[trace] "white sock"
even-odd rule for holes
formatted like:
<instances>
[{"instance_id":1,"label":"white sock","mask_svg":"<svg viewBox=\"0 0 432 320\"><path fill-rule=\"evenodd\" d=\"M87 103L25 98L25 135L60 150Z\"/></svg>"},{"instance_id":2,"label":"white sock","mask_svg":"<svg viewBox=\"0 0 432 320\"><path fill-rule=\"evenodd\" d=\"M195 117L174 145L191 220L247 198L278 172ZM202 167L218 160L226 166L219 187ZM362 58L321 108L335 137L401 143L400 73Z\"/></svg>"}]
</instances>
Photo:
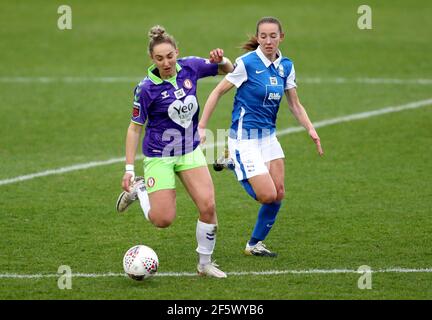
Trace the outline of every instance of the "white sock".
<instances>
[{"instance_id":1,"label":"white sock","mask_svg":"<svg viewBox=\"0 0 432 320\"><path fill-rule=\"evenodd\" d=\"M211 256L215 247L217 228L217 224L208 224L198 220L196 230L196 235L198 246L196 250L199 255L199 263L203 265L211 263Z\"/></svg>"},{"instance_id":2,"label":"white sock","mask_svg":"<svg viewBox=\"0 0 432 320\"><path fill-rule=\"evenodd\" d=\"M137 195L142 209L145 217L148 221L149 220L150 204L150 203L147 191L145 188L137 188Z\"/></svg>"},{"instance_id":3,"label":"white sock","mask_svg":"<svg viewBox=\"0 0 432 320\"><path fill-rule=\"evenodd\" d=\"M199 254L199 264L204 265L210 264L211 262L211 255L201 254Z\"/></svg>"}]
</instances>

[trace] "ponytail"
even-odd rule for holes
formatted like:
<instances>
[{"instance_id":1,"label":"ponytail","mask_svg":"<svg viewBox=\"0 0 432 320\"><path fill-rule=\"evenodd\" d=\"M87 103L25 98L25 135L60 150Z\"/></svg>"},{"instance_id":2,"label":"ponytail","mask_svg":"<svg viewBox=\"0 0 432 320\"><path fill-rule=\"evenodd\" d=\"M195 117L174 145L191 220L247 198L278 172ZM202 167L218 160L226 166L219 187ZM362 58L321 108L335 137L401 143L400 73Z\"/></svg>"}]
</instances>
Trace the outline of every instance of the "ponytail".
<instances>
[{"instance_id":1,"label":"ponytail","mask_svg":"<svg viewBox=\"0 0 432 320\"><path fill-rule=\"evenodd\" d=\"M259 44L256 36L251 36L248 41L244 43L241 47L241 48L247 52L256 50L258 48Z\"/></svg>"}]
</instances>

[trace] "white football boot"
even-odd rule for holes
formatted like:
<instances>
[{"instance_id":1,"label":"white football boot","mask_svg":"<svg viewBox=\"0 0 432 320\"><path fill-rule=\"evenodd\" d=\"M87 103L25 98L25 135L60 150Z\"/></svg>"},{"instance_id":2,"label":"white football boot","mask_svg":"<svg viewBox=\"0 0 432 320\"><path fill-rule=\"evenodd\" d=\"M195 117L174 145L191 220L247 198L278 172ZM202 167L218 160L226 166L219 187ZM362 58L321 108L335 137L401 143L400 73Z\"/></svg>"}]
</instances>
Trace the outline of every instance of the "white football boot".
<instances>
[{"instance_id":1,"label":"white football boot","mask_svg":"<svg viewBox=\"0 0 432 320\"><path fill-rule=\"evenodd\" d=\"M259 242L252 246L247 242L244 252L247 255L259 256L266 257L277 257L277 253L272 252L268 249L266 247L262 242L263 241L259 241Z\"/></svg>"},{"instance_id":2,"label":"white football boot","mask_svg":"<svg viewBox=\"0 0 432 320\"><path fill-rule=\"evenodd\" d=\"M226 273L217 268L220 267L214 262L212 262L204 265L198 264L197 267L198 274L201 276L207 276L219 278L225 278L227 277Z\"/></svg>"},{"instance_id":3,"label":"white football boot","mask_svg":"<svg viewBox=\"0 0 432 320\"><path fill-rule=\"evenodd\" d=\"M227 148L226 148L223 155L222 155L215 161L213 165L213 169L216 171L221 171L224 169L234 170L235 166L233 159L229 157L229 152Z\"/></svg>"},{"instance_id":4,"label":"white football boot","mask_svg":"<svg viewBox=\"0 0 432 320\"><path fill-rule=\"evenodd\" d=\"M121 213L127 210L127 209L134 201L138 199L137 192L138 188L145 188L144 177L140 176L136 177L130 187L130 192L124 191L119 195L116 205L116 210L120 213Z\"/></svg>"}]
</instances>

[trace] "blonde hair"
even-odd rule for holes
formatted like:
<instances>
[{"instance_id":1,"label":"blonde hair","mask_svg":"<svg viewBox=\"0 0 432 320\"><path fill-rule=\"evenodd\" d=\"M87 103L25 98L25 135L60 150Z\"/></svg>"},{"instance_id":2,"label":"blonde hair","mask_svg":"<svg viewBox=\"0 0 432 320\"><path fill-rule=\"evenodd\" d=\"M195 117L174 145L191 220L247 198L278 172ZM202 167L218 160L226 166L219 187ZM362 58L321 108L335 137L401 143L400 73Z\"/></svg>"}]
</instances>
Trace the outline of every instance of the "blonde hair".
<instances>
[{"instance_id":1,"label":"blonde hair","mask_svg":"<svg viewBox=\"0 0 432 320\"><path fill-rule=\"evenodd\" d=\"M149 41L148 50L149 55L152 56L154 47L159 44L164 43L168 43L172 45L175 49L177 49L177 45L176 41L172 35L168 34L163 26L157 25L152 27L149 31L148 35L150 39Z\"/></svg>"},{"instance_id":2,"label":"blonde hair","mask_svg":"<svg viewBox=\"0 0 432 320\"><path fill-rule=\"evenodd\" d=\"M253 51L257 49L259 45L258 40L257 41L259 26L264 23L273 23L278 25L279 31L281 34L282 32L282 26L280 22L277 18L273 17L263 17L257 22L256 27L256 31L255 35L251 36L250 37L248 41L243 44L242 44L241 48L245 50L246 51Z\"/></svg>"}]
</instances>

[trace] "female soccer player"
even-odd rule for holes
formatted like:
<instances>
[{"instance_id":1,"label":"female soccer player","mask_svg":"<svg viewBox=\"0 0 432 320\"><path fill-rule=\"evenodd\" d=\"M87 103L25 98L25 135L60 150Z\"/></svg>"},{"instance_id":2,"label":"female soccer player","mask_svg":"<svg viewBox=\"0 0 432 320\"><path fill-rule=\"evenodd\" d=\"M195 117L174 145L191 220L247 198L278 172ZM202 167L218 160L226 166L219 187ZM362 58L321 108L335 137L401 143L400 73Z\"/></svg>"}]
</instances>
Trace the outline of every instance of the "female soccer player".
<instances>
[{"instance_id":1,"label":"female soccer player","mask_svg":"<svg viewBox=\"0 0 432 320\"><path fill-rule=\"evenodd\" d=\"M196 228L196 236L198 244L199 263L197 267L199 274L221 278L227 276L210 261L216 242L217 220L215 208L214 188L205 158L199 145L200 141L197 130L199 107L196 95L197 82L200 78L230 73L233 69L232 63L224 57L222 49L211 50L209 59L194 57L178 59L179 52L175 39L160 26L154 26L149 33L149 54L154 64L148 68L148 76L142 80L135 89L132 115L126 138L126 170L122 182L123 191L117 202L117 211L122 212L138 197L146 218L156 226L162 228L168 227L175 219L176 209L175 173L177 174L199 210L199 217ZM145 180L141 177L134 178L134 163L137 147L143 127L147 121L142 147L144 155L144 170Z\"/></svg>"},{"instance_id":2,"label":"female soccer player","mask_svg":"<svg viewBox=\"0 0 432 320\"><path fill-rule=\"evenodd\" d=\"M271 230L281 206L281 202L285 195L284 184L284 154L275 134L275 127L278 109L283 96L285 93L291 111L300 124L306 129L316 145L319 155L323 154L319 137L297 95L296 88L295 73L293 63L280 52L279 46L284 37L280 22L274 17L264 17L257 22L256 35L249 40L243 47L248 52L237 59L235 69L222 80L211 93L205 105L199 127L201 142L205 142L205 129L220 97L235 86L237 88L232 115L232 123L228 140L229 153L234 163L234 168L237 178L250 196L262 204L258 213L258 217L250 239L246 245L245 254L249 255L274 257L278 255L269 250L262 242Z\"/></svg>"}]
</instances>

